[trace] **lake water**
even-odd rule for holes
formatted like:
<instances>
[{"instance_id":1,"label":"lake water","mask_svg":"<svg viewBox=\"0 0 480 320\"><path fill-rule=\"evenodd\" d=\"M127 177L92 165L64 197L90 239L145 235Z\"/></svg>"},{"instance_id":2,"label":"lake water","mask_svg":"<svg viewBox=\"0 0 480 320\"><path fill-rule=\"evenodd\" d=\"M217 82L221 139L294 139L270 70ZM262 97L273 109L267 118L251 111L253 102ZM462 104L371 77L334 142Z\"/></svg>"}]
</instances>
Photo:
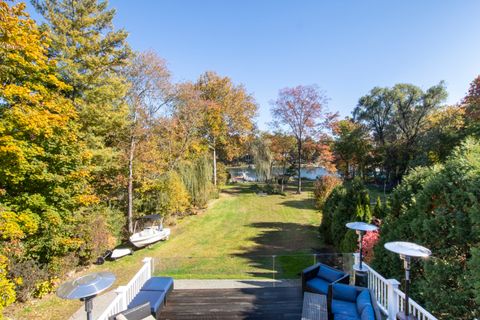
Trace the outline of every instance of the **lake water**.
<instances>
[{"instance_id":1,"label":"lake water","mask_svg":"<svg viewBox=\"0 0 480 320\"><path fill-rule=\"evenodd\" d=\"M248 181L257 181L257 177L255 169L252 167L238 167L234 168L227 168L232 178L242 176ZM301 169L300 175L303 179L314 180L318 177L328 174L324 168L320 167L305 167ZM283 172L282 168L278 167L274 167L272 170L272 175L279 175Z\"/></svg>"}]
</instances>

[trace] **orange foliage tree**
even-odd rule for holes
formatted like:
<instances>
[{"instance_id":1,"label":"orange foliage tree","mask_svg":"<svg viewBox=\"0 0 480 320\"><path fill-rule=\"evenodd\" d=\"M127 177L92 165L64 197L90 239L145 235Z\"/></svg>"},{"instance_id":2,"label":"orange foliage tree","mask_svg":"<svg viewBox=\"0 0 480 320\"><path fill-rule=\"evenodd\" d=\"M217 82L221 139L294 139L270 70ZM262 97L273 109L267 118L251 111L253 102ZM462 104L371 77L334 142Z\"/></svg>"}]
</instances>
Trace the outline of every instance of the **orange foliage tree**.
<instances>
[{"instance_id":1,"label":"orange foliage tree","mask_svg":"<svg viewBox=\"0 0 480 320\"><path fill-rule=\"evenodd\" d=\"M333 117L333 115L327 113L325 109L327 100L324 94L319 91L318 87L313 86L299 86L291 88L287 88L280 90L277 100L274 101L271 111L274 118L274 123L278 129L282 125L287 127L296 140L297 148L297 170L298 178L297 192L301 193L301 183L300 174L302 162L303 150L303 146L305 139L309 136L313 136L319 133L321 128L328 124Z\"/></svg>"}]
</instances>

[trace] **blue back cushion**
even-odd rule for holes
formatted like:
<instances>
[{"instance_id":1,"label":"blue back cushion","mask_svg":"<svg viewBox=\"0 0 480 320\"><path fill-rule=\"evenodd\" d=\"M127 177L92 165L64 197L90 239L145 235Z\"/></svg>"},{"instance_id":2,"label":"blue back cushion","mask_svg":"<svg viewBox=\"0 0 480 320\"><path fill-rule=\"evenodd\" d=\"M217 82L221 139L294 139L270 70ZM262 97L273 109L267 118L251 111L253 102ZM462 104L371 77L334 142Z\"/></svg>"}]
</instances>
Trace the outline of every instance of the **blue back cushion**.
<instances>
[{"instance_id":1,"label":"blue back cushion","mask_svg":"<svg viewBox=\"0 0 480 320\"><path fill-rule=\"evenodd\" d=\"M170 289L173 285L173 278L169 277L151 277L151 278L147 280L141 289L143 291L165 291L170 290Z\"/></svg>"},{"instance_id":2,"label":"blue back cushion","mask_svg":"<svg viewBox=\"0 0 480 320\"><path fill-rule=\"evenodd\" d=\"M356 303L357 293L357 291L355 287L343 284L338 284L338 283L332 285L333 297L333 299L341 300Z\"/></svg>"},{"instance_id":3,"label":"blue back cushion","mask_svg":"<svg viewBox=\"0 0 480 320\"><path fill-rule=\"evenodd\" d=\"M316 277L306 282L307 287L310 291L326 295L328 294L328 289L329 283L323 279L319 278L320 277Z\"/></svg>"},{"instance_id":4,"label":"blue back cushion","mask_svg":"<svg viewBox=\"0 0 480 320\"><path fill-rule=\"evenodd\" d=\"M357 297L356 302L357 310L358 314L361 314L365 307L371 305L370 292L367 290L362 290L362 291Z\"/></svg>"},{"instance_id":5,"label":"blue back cushion","mask_svg":"<svg viewBox=\"0 0 480 320\"><path fill-rule=\"evenodd\" d=\"M375 314L372 306L371 305L367 305L363 310L361 314L361 320L375 320Z\"/></svg>"},{"instance_id":6,"label":"blue back cushion","mask_svg":"<svg viewBox=\"0 0 480 320\"><path fill-rule=\"evenodd\" d=\"M322 278L326 280L331 283L337 280L343 276L344 275L343 272L334 270L326 267L324 266L320 266L318 274L318 277Z\"/></svg>"}]
</instances>

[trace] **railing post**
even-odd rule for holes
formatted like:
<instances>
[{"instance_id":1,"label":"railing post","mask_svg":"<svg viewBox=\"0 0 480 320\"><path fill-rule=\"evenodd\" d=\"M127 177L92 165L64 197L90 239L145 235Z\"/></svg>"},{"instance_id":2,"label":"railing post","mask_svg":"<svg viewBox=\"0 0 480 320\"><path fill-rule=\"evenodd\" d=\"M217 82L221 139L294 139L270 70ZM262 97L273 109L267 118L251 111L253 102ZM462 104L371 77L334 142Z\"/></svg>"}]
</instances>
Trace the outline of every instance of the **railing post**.
<instances>
[{"instance_id":1,"label":"railing post","mask_svg":"<svg viewBox=\"0 0 480 320\"><path fill-rule=\"evenodd\" d=\"M120 296L120 310L122 311L127 309L127 296L126 298L127 287L125 286L120 286L115 290L115 294L116 292L117 296Z\"/></svg>"},{"instance_id":2,"label":"railing post","mask_svg":"<svg viewBox=\"0 0 480 320\"><path fill-rule=\"evenodd\" d=\"M357 264L359 264L360 260L360 254L356 252L357 253L353 253L354 259L354 265Z\"/></svg>"},{"instance_id":3,"label":"railing post","mask_svg":"<svg viewBox=\"0 0 480 320\"><path fill-rule=\"evenodd\" d=\"M275 287L275 261L276 255L272 255L272 271L273 283L273 287Z\"/></svg>"},{"instance_id":4,"label":"railing post","mask_svg":"<svg viewBox=\"0 0 480 320\"><path fill-rule=\"evenodd\" d=\"M143 265L148 264L148 272L149 278L152 276L153 272L153 259L150 257L146 257L141 261L145 264Z\"/></svg>"},{"instance_id":5,"label":"railing post","mask_svg":"<svg viewBox=\"0 0 480 320\"><path fill-rule=\"evenodd\" d=\"M394 290L399 288L400 282L395 279L388 279L387 281L388 295L388 319L390 320L394 320L396 319L396 315L398 312L399 307L397 301L398 303L398 295L396 290Z\"/></svg>"}]
</instances>

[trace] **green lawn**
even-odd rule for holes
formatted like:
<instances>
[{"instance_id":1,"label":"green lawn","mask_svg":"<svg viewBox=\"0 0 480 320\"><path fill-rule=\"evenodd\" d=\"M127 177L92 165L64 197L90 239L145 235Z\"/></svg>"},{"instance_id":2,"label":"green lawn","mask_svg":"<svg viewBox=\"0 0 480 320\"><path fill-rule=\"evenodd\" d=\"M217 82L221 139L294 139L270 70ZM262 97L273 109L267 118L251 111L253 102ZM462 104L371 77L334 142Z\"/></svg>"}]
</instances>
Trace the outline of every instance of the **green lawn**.
<instances>
[{"instance_id":1,"label":"green lawn","mask_svg":"<svg viewBox=\"0 0 480 320\"><path fill-rule=\"evenodd\" d=\"M171 275L177 279L222 278L241 279L264 278L288 278L297 277L300 270L314 262L312 252L325 250L318 236L318 226L321 220L321 214L314 209L309 184L305 186L306 191L300 195L294 194L293 188L287 190L286 196L276 195L260 196L254 193L250 184L239 184L225 188L218 200L213 201L207 211L198 215L185 218L172 228L170 240L156 244L115 262L107 262L101 266L93 266L86 271L91 272L107 270L116 274L118 280L115 285L125 284L141 266L141 260L147 256L154 257L156 264L156 273L164 275ZM46 298L10 308L8 315L15 319L65 319L81 306L81 302L61 300L52 295Z\"/></svg>"},{"instance_id":2,"label":"green lawn","mask_svg":"<svg viewBox=\"0 0 480 320\"><path fill-rule=\"evenodd\" d=\"M286 196L275 195L261 196L251 192L251 185L240 184L224 190L222 198L212 205L207 213L189 219L183 223L182 227L168 243L162 244L155 250L157 273L172 275L176 278L242 278L263 277L272 278L275 271L277 277L293 277L299 272L298 265L303 265L306 260L311 264L313 250L322 250L322 244L319 240L317 228L321 220L321 216L313 207L313 202L308 191L298 195L288 192ZM299 261L295 270L290 270L294 265L290 260ZM307 259L303 254L310 254ZM275 262L272 255L276 255Z\"/></svg>"}]
</instances>

